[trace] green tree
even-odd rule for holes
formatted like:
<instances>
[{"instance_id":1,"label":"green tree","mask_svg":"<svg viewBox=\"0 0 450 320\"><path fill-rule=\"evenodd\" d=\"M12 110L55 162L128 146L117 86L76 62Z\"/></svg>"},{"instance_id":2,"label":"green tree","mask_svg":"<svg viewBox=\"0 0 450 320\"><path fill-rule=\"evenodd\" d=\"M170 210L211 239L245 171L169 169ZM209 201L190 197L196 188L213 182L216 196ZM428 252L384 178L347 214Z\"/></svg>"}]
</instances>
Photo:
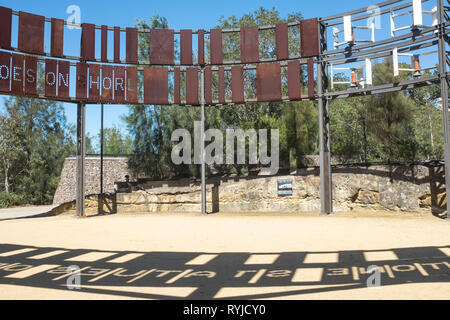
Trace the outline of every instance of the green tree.
<instances>
[{"instance_id":1,"label":"green tree","mask_svg":"<svg viewBox=\"0 0 450 320\"><path fill-rule=\"evenodd\" d=\"M1 129L7 133L1 135L7 140L1 144L13 147L8 166L8 190L22 196L27 203L38 204L45 204L51 202L59 180L60 173L64 159L70 154L74 147L70 129L67 125L63 107L60 103L37 99L22 97L11 97L6 100L3 118L8 124ZM12 155L14 161L10 160Z\"/></svg>"},{"instance_id":2,"label":"green tree","mask_svg":"<svg viewBox=\"0 0 450 320\"><path fill-rule=\"evenodd\" d=\"M110 128L104 128L103 139L104 139L103 150L104 154L114 155L118 155L122 154L124 155L128 155L132 153L132 142L129 136L125 135L125 137L117 126ZM101 138L101 132L98 135L99 142Z\"/></svg>"},{"instance_id":3,"label":"green tree","mask_svg":"<svg viewBox=\"0 0 450 320\"><path fill-rule=\"evenodd\" d=\"M396 160L405 160L414 161L417 154L417 144L415 140L414 128L411 123L412 106L415 102L407 96L404 92L393 92L373 95L369 99L367 113L369 116L367 120L368 127L371 132L382 145L380 157L390 163ZM375 85L398 82L402 77L394 78L392 60L386 60L385 62L376 64L373 69L374 78L373 80Z\"/></svg>"},{"instance_id":4,"label":"green tree","mask_svg":"<svg viewBox=\"0 0 450 320\"><path fill-rule=\"evenodd\" d=\"M13 166L14 169L14 164L20 161L24 156L24 150L21 142L22 138L21 133L20 120L17 114L13 109L9 116L0 115L0 160L2 164L4 179L4 189L6 193L10 193L10 184L11 178L13 181L15 177L11 177L10 171Z\"/></svg>"}]
</instances>

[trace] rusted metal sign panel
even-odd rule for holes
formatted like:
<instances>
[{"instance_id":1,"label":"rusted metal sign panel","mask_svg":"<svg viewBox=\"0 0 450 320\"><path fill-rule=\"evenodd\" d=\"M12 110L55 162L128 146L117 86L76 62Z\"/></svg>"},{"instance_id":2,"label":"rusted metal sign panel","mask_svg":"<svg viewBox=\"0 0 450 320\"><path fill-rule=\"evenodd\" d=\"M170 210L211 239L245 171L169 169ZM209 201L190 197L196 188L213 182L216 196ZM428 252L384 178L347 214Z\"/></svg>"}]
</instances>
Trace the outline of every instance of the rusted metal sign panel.
<instances>
[{"instance_id":1,"label":"rusted metal sign panel","mask_svg":"<svg viewBox=\"0 0 450 320\"><path fill-rule=\"evenodd\" d=\"M258 27L249 27L245 28L241 28L240 37L241 35L241 61L244 63L251 63L259 61L259 38Z\"/></svg>"},{"instance_id":2,"label":"rusted metal sign panel","mask_svg":"<svg viewBox=\"0 0 450 320\"><path fill-rule=\"evenodd\" d=\"M108 103L113 101L114 82L113 79L113 67L109 65L104 65L102 66L101 85L101 101L104 102Z\"/></svg>"},{"instance_id":3,"label":"rusted metal sign panel","mask_svg":"<svg viewBox=\"0 0 450 320\"><path fill-rule=\"evenodd\" d=\"M126 102L131 103L137 103L138 101L137 75L137 68L135 67L127 67L126 70Z\"/></svg>"},{"instance_id":4,"label":"rusted metal sign panel","mask_svg":"<svg viewBox=\"0 0 450 320\"><path fill-rule=\"evenodd\" d=\"M311 59L309 59L307 64L308 76L308 96L310 99L314 99L315 97L315 88L314 69L314 61Z\"/></svg>"},{"instance_id":5,"label":"rusted metal sign panel","mask_svg":"<svg viewBox=\"0 0 450 320\"><path fill-rule=\"evenodd\" d=\"M298 61L293 61L288 63L288 93L289 99L293 100L297 100L301 99L301 80L300 76L301 72L300 62Z\"/></svg>"},{"instance_id":6,"label":"rusted metal sign panel","mask_svg":"<svg viewBox=\"0 0 450 320\"><path fill-rule=\"evenodd\" d=\"M282 99L281 84L281 67L279 63L272 64L262 64L257 66L257 99L259 102L278 101Z\"/></svg>"},{"instance_id":7,"label":"rusted metal sign panel","mask_svg":"<svg viewBox=\"0 0 450 320\"><path fill-rule=\"evenodd\" d=\"M100 74L101 66L96 64L89 64L89 76L88 80L89 94L88 100L91 101L95 102L99 102L100 101L101 79Z\"/></svg>"},{"instance_id":8,"label":"rusted metal sign panel","mask_svg":"<svg viewBox=\"0 0 450 320\"><path fill-rule=\"evenodd\" d=\"M215 65L219 65L223 63L223 58L222 37L222 30L220 29L211 29L210 32L210 58L211 64Z\"/></svg>"},{"instance_id":9,"label":"rusted metal sign panel","mask_svg":"<svg viewBox=\"0 0 450 320\"><path fill-rule=\"evenodd\" d=\"M54 57L63 57L63 53L64 33L64 21L65 20L52 18L51 21L51 55Z\"/></svg>"},{"instance_id":10,"label":"rusted metal sign panel","mask_svg":"<svg viewBox=\"0 0 450 320\"><path fill-rule=\"evenodd\" d=\"M114 27L114 62L116 63L120 63L120 27Z\"/></svg>"},{"instance_id":11,"label":"rusted metal sign panel","mask_svg":"<svg viewBox=\"0 0 450 320\"><path fill-rule=\"evenodd\" d=\"M23 93L24 68L24 56L22 55L16 54L12 54L12 71L11 75L12 79L11 88L12 93L18 95L22 95Z\"/></svg>"},{"instance_id":12,"label":"rusted metal sign panel","mask_svg":"<svg viewBox=\"0 0 450 320\"><path fill-rule=\"evenodd\" d=\"M275 31L276 35L276 51L277 59L280 60L285 60L289 59L288 37L288 23L281 23L276 25Z\"/></svg>"},{"instance_id":13,"label":"rusted metal sign panel","mask_svg":"<svg viewBox=\"0 0 450 320\"><path fill-rule=\"evenodd\" d=\"M226 103L225 96L225 71L224 67L219 67L218 74L218 83L219 81L218 90L218 99L220 104L224 104Z\"/></svg>"},{"instance_id":14,"label":"rusted metal sign panel","mask_svg":"<svg viewBox=\"0 0 450 320\"><path fill-rule=\"evenodd\" d=\"M138 62L138 33L136 28L126 28L126 61L129 63L137 64Z\"/></svg>"},{"instance_id":15,"label":"rusted metal sign panel","mask_svg":"<svg viewBox=\"0 0 450 320\"><path fill-rule=\"evenodd\" d=\"M152 29L150 32L150 64L170 65L174 64L174 30L158 29Z\"/></svg>"},{"instance_id":16,"label":"rusted metal sign panel","mask_svg":"<svg viewBox=\"0 0 450 320\"><path fill-rule=\"evenodd\" d=\"M232 69L232 102L235 103L243 103L245 102L244 93L244 84L243 67L241 66L233 66Z\"/></svg>"},{"instance_id":17,"label":"rusted metal sign panel","mask_svg":"<svg viewBox=\"0 0 450 320\"><path fill-rule=\"evenodd\" d=\"M125 73L125 67L119 66L114 66L114 102L117 103L125 103L126 78Z\"/></svg>"},{"instance_id":18,"label":"rusted metal sign panel","mask_svg":"<svg viewBox=\"0 0 450 320\"><path fill-rule=\"evenodd\" d=\"M186 70L186 103L189 105L198 105L199 103L198 90L199 92L198 79L198 72L197 68L189 68L187 69Z\"/></svg>"},{"instance_id":19,"label":"rusted metal sign panel","mask_svg":"<svg viewBox=\"0 0 450 320\"><path fill-rule=\"evenodd\" d=\"M204 37L205 31L203 30L198 30L198 64L200 65L204 65L205 63L204 44Z\"/></svg>"},{"instance_id":20,"label":"rusted metal sign panel","mask_svg":"<svg viewBox=\"0 0 450 320\"><path fill-rule=\"evenodd\" d=\"M59 61L58 64L58 97L61 98L69 98L70 80L70 62L68 61Z\"/></svg>"},{"instance_id":21,"label":"rusted metal sign panel","mask_svg":"<svg viewBox=\"0 0 450 320\"><path fill-rule=\"evenodd\" d=\"M35 96L37 93L37 58L33 56L25 56L25 84L24 91L25 95L31 96Z\"/></svg>"},{"instance_id":22,"label":"rusted metal sign panel","mask_svg":"<svg viewBox=\"0 0 450 320\"><path fill-rule=\"evenodd\" d=\"M108 38L108 33L107 26L103 25L101 27L101 61L103 62L107 62L107 56Z\"/></svg>"},{"instance_id":23,"label":"rusted metal sign panel","mask_svg":"<svg viewBox=\"0 0 450 320\"><path fill-rule=\"evenodd\" d=\"M50 59L46 59L45 62L45 78L44 76L45 84L45 96L48 97L57 97L57 67L58 61L56 60Z\"/></svg>"},{"instance_id":24,"label":"rusted metal sign panel","mask_svg":"<svg viewBox=\"0 0 450 320\"><path fill-rule=\"evenodd\" d=\"M95 25L93 24L83 23L82 26L82 30L81 51L81 55L82 59L91 61L95 60Z\"/></svg>"},{"instance_id":25,"label":"rusted metal sign panel","mask_svg":"<svg viewBox=\"0 0 450 320\"><path fill-rule=\"evenodd\" d=\"M317 18L312 19L304 20L300 21L301 45L301 56L306 57L319 56L319 27Z\"/></svg>"},{"instance_id":26,"label":"rusted metal sign panel","mask_svg":"<svg viewBox=\"0 0 450 320\"><path fill-rule=\"evenodd\" d=\"M205 103L208 104L212 104L213 99L212 98L212 72L211 68L205 68Z\"/></svg>"},{"instance_id":27,"label":"rusted metal sign panel","mask_svg":"<svg viewBox=\"0 0 450 320\"><path fill-rule=\"evenodd\" d=\"M87 97L87 76L88 66L87 64L83 62L79 62L78 64L77 62L76 73L76 98L80 100L85 100Z\"/></svg>"},{"instance_id":28,"label":"rusted metal sign panel","mask_svg":"<svg viewBox=\"0 0 450 320\"><path fill-rule=\"evenodd\" d=\"M181 103L180 88L180 70L179 68L175 68L174 71L174 102L175 104L179 104Z\"/></svg>"},{"instance_id":29,"label":"rusted metal sign panel","mask_svg":"<svg viewBox=\"0 0 450 320\"><path fill-rule=\"evenodd\" d=\"M0 52L0 91L3 92L10 92L10 88L11 72L10 68L11 66L11 54L6 52Z\"/></svg>"},{"instance_id":30,"label":"rusted metal sign panel","mask_svg":"<svg viewBox=\"0 0 450 320\"><path fill-rule=\"evenodd\" d=\"M181 30L180 33L180 61L181 65L192 65L193 63L192 50L192 30Z\"/></svg>"},{"instance_id":31,"label":"rusted metal sign panel","mask_svg":"<svg viewBox=\"0 0 450 320\"><path fill-rule=\"evenodd\" d=\"M169 105L168 98L168 69L162 67L154 68L150 68L148 67L144 69L144 104Z\"/></svg>"},{"instance_id":32,"label":"rusted metal sign panel","mask_svg":"<svg viewBox=\"0 0 450 320\"><path fill-rule=\"evenodd\" d=\"M20 51L38 54L44 54L44 31L45 17L24 12L19 12L18 42L18 48Z\"/></svg>"},{"instance_id":33,"label":"rusted metal sign panel","mask_svg":"<svg viewBox=\"0 0 450 320\"><path fill-rule=\"evenodd\" d=\"M0 36L0 48L9 49L11 48L11 37L12 15L12 11L10 8L0 7L0 31L1 29Z\"/></svg>"}]
</instances>

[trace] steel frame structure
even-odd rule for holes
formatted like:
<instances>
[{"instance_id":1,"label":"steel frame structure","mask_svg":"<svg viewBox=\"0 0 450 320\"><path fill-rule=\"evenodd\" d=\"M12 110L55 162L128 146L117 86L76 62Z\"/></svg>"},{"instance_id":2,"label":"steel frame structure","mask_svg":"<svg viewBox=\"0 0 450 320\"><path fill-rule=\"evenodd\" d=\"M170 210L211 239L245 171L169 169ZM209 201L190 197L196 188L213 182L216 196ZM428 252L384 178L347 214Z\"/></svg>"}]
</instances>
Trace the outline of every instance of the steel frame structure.
<instances>
[{"instance_id":1,"label":"steel frame structure","mask_svg":"<svg viewBox=\"0 0 450 320\"><path fill-rule=\"evenodd\" d=\"M330 100L358 96L364 96L410 89L423 86L440 84L441 89L443 126L445 146L445 178L447 194L450 194L450 132L448 95L450 74L447 69L450 62L446 45L450 44L450 19L448 13L450 9L450 0L444 5L444 0L423 0L421 2L436 1L438 25L414 27L411 31L401 35L395 35L391 38L373 42L350 42L346 47L328 50L328 29L341 25L350 15L352 22L373 18L373 13L368 13L367 7L318 19L319 53L313 60L316 67L316 90L315 95L293 100L284 96L279 102L292 101L317 101L319 113L320 177L321 212L328 215L333 213L333 198L331 157L330 114ZM392 57L394 48L399 53L407 53L437 45L439 58L438 71L435 75L417 78L397 83L365 86L361 88L356 87L338 91L330 90L329 85L330 79L329 70L331 66L344 65L374 59ZM240 61L223 61L221 65L207 64L193 64L200 73L200 93L199 106L201 110L201 150L202 156L201 173L202 213L207 213L206 188L206 173L204 145L205 106L234 105L232 101L205 103L205 66L217 71L219 67L229 69L234 66L243 66L245 70L254 70L258 64L279 61L275 58L270 59L261 59L253 64ZM76 199L77 215L81 217L85 216L84 206L85 140L86 104L100 104L72 98L63 99L54 98L54 100L77 104L77 195ZM412 7L413 3L409 0L390 0L377 4L380 16ZM107 63L121 64L134 66L139 71L150 64L146 61L130 62L106 60ZM288 62L295 61L305 64L307 60L300 55L292 55L279 63L285 67ZM65 56L63 58L76 61L70 63L72 67L78 62L84 62L81 57ZM239 33L241 29L223 29L223 33ZM277 26L260 26L257 30L273 30ZM183 66L177 62L167 69L173 70L177 66L184 72ZM209 33L203 30L192 30L192 34ZM110 27L95 26L95 29L115 30ZM289 28L299 26L300 22L288 23ZM81 27L80 25L64 21L64 25ZM136 29L140 33L150 33L148 29ZM257 99L246 99L244 103L257 102ZM41 99L49 99L42 94L35 97ZM103 60L94 58L93 62L106 62ZM447 212L450 212L450 203L447 201ZM174 34L180 34L181 30L174 30ZM145 104L142 99L135 104ZM16 48L11 48L10 51L21 51ZM45 18L45 22L51 22L50 18ZM51 56L50 54L40 54L39 56ZM182 102L177 105L189 105ZM13 15L20 15L15 10ZM119 31L127 31L124 27ZM37 60L44 61L42 57Z\"/></svg>"}]
</instances>

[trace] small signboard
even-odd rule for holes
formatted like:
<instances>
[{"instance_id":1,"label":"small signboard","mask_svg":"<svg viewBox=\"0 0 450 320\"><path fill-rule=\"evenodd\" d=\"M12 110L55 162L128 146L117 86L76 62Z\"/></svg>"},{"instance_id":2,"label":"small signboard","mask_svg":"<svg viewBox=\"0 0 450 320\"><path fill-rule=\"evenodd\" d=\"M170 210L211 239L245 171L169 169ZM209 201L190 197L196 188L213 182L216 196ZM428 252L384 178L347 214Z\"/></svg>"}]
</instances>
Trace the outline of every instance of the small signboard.
<instances>
[{"instance_id":1,"label":"small signboard","mask_svg":"<svg viewBox=\"0 0 450 320\"><path fill-rule=\"evenodd\" d=\"M293 180L291 179L279 179L278 182L278 196L282 197L285 196L292 196L293 194Z\"/></svg>"}]
</instances>

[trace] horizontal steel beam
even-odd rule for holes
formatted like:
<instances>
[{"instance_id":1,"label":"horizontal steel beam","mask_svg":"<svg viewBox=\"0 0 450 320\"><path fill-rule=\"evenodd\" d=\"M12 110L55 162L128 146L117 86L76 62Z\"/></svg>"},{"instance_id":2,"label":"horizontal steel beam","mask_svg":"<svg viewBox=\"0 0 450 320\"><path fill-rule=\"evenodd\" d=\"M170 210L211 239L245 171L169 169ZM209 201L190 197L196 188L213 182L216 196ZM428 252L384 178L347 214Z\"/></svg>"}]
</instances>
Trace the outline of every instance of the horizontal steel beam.
<instances>
[{"instance_id":1,"label":"horizontal steel beam","mask_svg":"<svg viewBox=\"0 0 450 320\"><path fill-rule=\"evenodd\" d=\"M345 98L353 96L360 96L371 95L390 92L408 90L417 87L435 84L439 83L440 79L439 75L433 75L425 78L415 79L397 83L380 85L364 88L353 89L341 91L332 92L328 92L323 95L332 99L341 98ZM450 78L450 74L447 74L447 78Z\"/></svg>"}]
</instances>

